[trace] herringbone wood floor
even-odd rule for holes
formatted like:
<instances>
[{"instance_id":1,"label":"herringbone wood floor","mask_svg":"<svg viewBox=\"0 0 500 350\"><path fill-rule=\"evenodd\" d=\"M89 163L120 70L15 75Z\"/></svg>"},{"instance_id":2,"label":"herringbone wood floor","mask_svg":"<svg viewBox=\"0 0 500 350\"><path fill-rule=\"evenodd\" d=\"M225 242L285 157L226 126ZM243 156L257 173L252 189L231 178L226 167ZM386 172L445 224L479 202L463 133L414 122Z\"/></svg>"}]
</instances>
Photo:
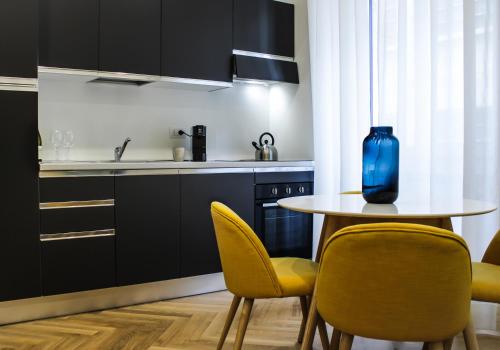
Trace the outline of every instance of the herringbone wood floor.
<instances>
[{"instance_id":1,"label":"herringbone wood floor","mask_svg":"<svg viewBox=\"0 0 500 350\"><path fill-rule=\"evenodd\" d=\"M70 316L0 327L0 349L35 349L39 350L58 349L64 350L81 349L99 349L170 350L191 349L195 350L214 349L218 339L232 296L226 292L222 292L180 299ZM299 327L301 315L298 299L285 299L283 300L262 300L256 301L245 341L244 350L299 349L295 341ZM353 348L362 349L390 349L392 344L357 339ZM500 340L480 336L480 345L483 350L500 349ZM236 318L224 349L231 349L235 334ZM399 349L419 349L419 344L399 345ZM463 349L463 342L459 337L454 346L454 350ZM321 349L317 342L314 349Z\"/></svg>"}]
</instances>

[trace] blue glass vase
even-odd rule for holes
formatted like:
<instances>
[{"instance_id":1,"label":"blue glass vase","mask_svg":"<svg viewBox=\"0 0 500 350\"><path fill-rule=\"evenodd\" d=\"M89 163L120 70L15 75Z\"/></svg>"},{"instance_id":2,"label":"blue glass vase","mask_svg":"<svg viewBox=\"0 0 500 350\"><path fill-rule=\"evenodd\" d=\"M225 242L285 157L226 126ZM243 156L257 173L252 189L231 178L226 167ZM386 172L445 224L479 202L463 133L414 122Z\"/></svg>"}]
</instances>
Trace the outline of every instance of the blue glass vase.
<instances>
[{"instance_id":1,"label":"blue glass vase","mask_svg":"<svg viewBox=\"0 0 500 350\"><path fill-rule=\"evenodd\" d=\"M363 197L368 203L385 204L391 204L395 202L398 197L399 183L399 141L393 134L393 127L381 126L383 127L372 127L369 134L365 139L363 143L363 166L362 183Z\"/></svg>"}]
</instances>

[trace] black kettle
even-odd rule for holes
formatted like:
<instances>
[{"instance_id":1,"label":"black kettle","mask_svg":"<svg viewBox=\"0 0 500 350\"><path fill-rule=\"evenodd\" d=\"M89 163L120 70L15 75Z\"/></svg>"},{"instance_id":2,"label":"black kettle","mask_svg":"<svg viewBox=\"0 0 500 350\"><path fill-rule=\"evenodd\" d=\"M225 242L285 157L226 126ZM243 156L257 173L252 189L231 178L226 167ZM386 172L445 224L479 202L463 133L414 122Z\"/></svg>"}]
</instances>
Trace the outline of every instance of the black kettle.
<instances>
[{"instance_id":1,"label":"black kettle","mask_svg":"<svg viewBox=\"0 0 500 350\"><path fill-rule=\"evenodd\" d=\"M252 144L256 150L255 153L255 160L260 161L278 161L278 152L275 146L274 147L275 142L274 137L271 133L267 132L261 135L259 139L259 144L252 142ZM267 135L271 140L270 145L268 139L264 139Z\"/></svg>"}]
</instances>

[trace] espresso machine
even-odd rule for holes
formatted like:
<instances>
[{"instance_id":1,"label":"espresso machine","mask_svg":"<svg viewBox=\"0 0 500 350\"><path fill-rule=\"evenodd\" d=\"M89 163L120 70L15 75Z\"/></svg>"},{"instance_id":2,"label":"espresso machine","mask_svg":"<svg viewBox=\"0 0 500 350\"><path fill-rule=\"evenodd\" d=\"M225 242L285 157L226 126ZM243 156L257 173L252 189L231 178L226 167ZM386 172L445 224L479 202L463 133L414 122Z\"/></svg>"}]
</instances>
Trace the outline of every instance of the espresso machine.
<instances>
[{"instance_id":1,"label":"espresso machine","mask_svg":"<svg viewBox=\"0 0 500 350\"><path fill-rule=\"evenodd\" d=\"M206 135L207 127L203 125L197 125L193 126L192 133L192 145L193 161L200 162L206 162L207 158L206 149Z\"/></svg>"}]
</instances>

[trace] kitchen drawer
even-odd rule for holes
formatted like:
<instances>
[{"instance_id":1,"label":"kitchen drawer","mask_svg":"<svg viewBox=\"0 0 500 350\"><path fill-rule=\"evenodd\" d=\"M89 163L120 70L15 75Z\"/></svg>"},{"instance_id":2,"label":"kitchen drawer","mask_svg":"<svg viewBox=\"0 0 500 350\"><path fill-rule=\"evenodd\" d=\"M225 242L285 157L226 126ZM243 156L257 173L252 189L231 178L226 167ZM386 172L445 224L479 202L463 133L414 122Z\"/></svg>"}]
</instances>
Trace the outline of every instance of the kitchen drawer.
<instances>
[{"instance_id":1,"label":"kitchen drawer","mask_svg":"<svg viewBox=\"0 0 500 350\"><path fill-rule=\"evenodd\" d=\"M314 181L314 171L293 171L289 172L255 172L255 184L272 184L287 183L310 182Z\"/></svg>"},{"instance_id":2,"label":"kitchen drawer","mask_svg":"<svg viewBox=\"0 0 500 350\"><path fill-rule=\"evenodd\" d=\"M45 203L79 201L108 200L114 198L114 176L90 176L88 177L42 177L40 180L40 202Z\"/></svg>"},{"instance_id":3,"label":"kitchen drawer","mask_svg":"<svg viewBox=\"0 0 500 350\"><path fill-rule=\"evenodd\" d=\"M114 214L114 205L107 205L103 206L71 207L59 209L41 209L41 234L52 234L72 232L91 231L109 229L114 229L115 225Z\"/></svg>"},{"instance_id":4,"label":"kitchen drawer","mask_svg":"<svg viewBox=\"0 0 500 350\"><path fill-rule=\"evenodd\" d=\"M42 240L42 289L43 295L50 295L74 292L111 287L115 286L115 239L113 230L100 236L90 236L58 238L54 240Z\"/></svg>"}]
</instances>

